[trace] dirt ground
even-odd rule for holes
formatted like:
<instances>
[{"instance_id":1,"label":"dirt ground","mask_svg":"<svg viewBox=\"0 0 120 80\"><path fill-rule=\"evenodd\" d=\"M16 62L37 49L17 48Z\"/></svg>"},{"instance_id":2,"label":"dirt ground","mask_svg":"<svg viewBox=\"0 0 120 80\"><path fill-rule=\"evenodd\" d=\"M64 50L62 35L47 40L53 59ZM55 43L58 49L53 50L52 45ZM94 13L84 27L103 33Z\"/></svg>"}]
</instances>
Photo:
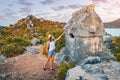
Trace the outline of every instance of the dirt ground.
<instances>
[{"instance_id":1,"label":"dirt ground","mask_svg":"<svg viewBox=\"0 0 120 80\"><path fill-rule=\"evenodd\" d=\"M0 74L3 74L10 73L12 74L4 78L1 79L4 80L56 80L56 72L58 67L57 64L54 64L54 67L55 71L53 71L49 69L49 65L47 65L47 70L44 71L42 68L43 63L44 63L47 58L44 57L44 58L39 55L40 54L36 54L26 53L28 54L24 54L16 57L10 58L5 59L5 62L2 64L0 64Z\"/></svg>"}]
</instances>

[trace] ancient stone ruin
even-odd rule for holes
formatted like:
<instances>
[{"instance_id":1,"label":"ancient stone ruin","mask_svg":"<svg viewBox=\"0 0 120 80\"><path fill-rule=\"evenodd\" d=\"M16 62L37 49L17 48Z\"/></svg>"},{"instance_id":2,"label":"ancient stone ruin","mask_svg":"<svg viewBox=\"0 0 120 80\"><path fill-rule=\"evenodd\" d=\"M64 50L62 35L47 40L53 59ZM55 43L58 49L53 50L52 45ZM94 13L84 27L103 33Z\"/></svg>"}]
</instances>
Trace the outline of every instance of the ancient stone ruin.
<instances>
[{"instance_id":1,"label":"ancient stone ruin","mask_svg":"<svg viewBox=\"0 0 120 80\"><path fill-rule=\"evenodd\" d=\"M65 26L64 29L65 27L65 35L66 41L65 46L61 51L59 55L57 57L58 61L60 62L72 60L73 61L78 61L82 60L87 57L91 55L101 54L105 53L104 50L103 36L105 32L103 23L99 16L97 14L94 9L94 5L92 4L90 5L89 5L80 10L79 10L72 14L72 17ZM58 57L59 56L61 57Z\"/></svg>"},{"instance_id":2,"label":"ancient stone ruin","mask_svg":"<svg viewBox=\"0 0 120 80\"><path fill-rule=\"evenodd\" d=\"M104 48L103 37L105 32L104 30L104 26L100 18L96 13L94 10L94 5L92 4L78 11L74 13L73 13L72 17L67 24L66 23L65 29L66 45L65 46L56 57L56 60L61 63L71 61L76 61L77 63L75 67L67 71L66 78L65 80L120 80L120 65L115 59L113 55L105 51Z\"/></svg>"}]
</instances>

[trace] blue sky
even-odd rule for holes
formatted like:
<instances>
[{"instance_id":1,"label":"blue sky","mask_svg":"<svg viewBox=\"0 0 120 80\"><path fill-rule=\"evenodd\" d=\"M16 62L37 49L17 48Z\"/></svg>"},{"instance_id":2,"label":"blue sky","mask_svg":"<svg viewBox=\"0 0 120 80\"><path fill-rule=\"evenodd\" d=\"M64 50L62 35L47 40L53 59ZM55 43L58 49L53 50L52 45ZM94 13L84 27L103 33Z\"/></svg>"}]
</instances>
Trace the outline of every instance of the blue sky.
<instances>
[{"instance_id":1,"label":"blue sky","mask_svg":"<svg viewBox=\"0 0 120 80\"><path fill-rule=\"evenodd\" d=\"M87 5L92 3L95 4L95 9L98 14L101 18L103 22L107 22L112 21L116 19L120 18L120 1L118 0L1 0L0 9L0 25L7 26L10 24L14 24L20 19L27 16L27 15L32 14L36 17L38 18L42 18L51 20L56 21L66 22L71 18L71 14L77 10L78 10Z\"/></svg>"}]
</instances>

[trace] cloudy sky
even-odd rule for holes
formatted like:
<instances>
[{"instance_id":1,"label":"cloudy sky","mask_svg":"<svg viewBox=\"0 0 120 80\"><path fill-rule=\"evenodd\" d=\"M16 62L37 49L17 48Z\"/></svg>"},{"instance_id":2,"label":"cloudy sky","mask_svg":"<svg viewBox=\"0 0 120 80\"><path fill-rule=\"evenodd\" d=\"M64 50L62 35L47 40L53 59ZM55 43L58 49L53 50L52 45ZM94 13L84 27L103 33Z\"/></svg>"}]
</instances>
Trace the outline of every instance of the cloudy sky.
<instances>
[{"instance_id":1,"label":"cloudy sky","mask_svg":"<svg viewBox=\"0 0 120 80\"><path fill-rule=\"evenodd\" d=\"M93 3L95 4L95 9L96 11L103 21L103 22L107 22L112 21L116 19L120 18L120 0L1 0L0 9L0 25L6 26L7 25L16 23L17 21L18 20L22 18L27 16L28 14L32 14L38 18L42 18L51 20L55 21L59 21L66 22L71 18L71 14L77 10L78 10L87 5Z\"/></svg>"}]
</instances>

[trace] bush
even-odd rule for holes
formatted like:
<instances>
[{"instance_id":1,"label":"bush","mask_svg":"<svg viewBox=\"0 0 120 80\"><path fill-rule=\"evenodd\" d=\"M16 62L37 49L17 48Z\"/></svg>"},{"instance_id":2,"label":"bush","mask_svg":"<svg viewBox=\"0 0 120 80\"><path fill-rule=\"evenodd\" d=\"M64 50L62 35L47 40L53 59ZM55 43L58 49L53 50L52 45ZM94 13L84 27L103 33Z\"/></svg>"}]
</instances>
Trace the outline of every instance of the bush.
<instances>
[{"instance_id":1,"label":"bush","mask_svg":"<svg viewBox=\"0 0 120 80\"><path fill-rule=\"evenodd\" d=\"M4 44L4 41L2 39L0 42L0 46L1 48Z\"/></svg>"},{"instance_id":2,"label":"bush","mask_svg":"<svg viewBox=\"0 0 120 80\"><path fill-rule=\"evenodd\" d=\"M77 62L68 62L70 63L65 63L60 65L57 71L56 77L57 75L57 80L65 80L66 74L68 70L74 67L75 67L76 63Z\"/></svg>"},{"instance_id":3,"label":"bush","mask_svg":"<svg viewBox=\"0 0 120 80\"><path fill-rule=\"evenodd\" d=\"M0 51L0 54L1 52L4 56L8 57L12 57L20 54L23 52L24 48L23 48L17 44L13 43L9 44L7 44L2 47Z\"/></svg>"},{"instance_id":4,"label":"bush","mask_svg":"<svg viewBox=\"0 0 120 80\"><path fill-rule=\"evenodd\" d=\"M27 47L30 43L30 41L23 39L25 38L17 37L12 37L14 38L10 37L5 40L6 41L0 42L1 46L2 45L0 49L0 54L1 54L7 57L12 57L22 54L26 45Z\"/></svg>"},{"instance_id":5,"label":"bush","mask_svg":"<svg viewBox=\"0 0 120 80\"><path fill-rule=\"evenodd\" d=\"M120 53L116 53L114 54L115 56L117 61L120 62Z\"/></svg>"},{"instance_id":6,"label":"bush","mask_svg":"<svg viewBox=\"0 0 120 80\"><path fill-rule=\"evenodd\" d=\"M46 44L42 44L40 49L40 53L47 56L48 53L46 53Z\"/></svg>"},{"instance_id":7,"label":"bush","mask_svg":"<svg viewBox=\"0 0 120 80\"><path fill-rule=\"evenodd\" d=\"M112 45L115 46L114 52L114 56L115 56L117 61L120 61L120 37L113 37L112 41Z\"/></svg>"},{"instance_id":8,"label":"bush","mask_svg":"<svg viewBox=\"0 0 120 80\"><path fill-rule=\"evenodd\" d=\"M19 45L24 46L28 46L30 43L30 41L20 37L8 37L6 40L6 44L13 43L17 43Z\"/></svg>"}]
</instances>

